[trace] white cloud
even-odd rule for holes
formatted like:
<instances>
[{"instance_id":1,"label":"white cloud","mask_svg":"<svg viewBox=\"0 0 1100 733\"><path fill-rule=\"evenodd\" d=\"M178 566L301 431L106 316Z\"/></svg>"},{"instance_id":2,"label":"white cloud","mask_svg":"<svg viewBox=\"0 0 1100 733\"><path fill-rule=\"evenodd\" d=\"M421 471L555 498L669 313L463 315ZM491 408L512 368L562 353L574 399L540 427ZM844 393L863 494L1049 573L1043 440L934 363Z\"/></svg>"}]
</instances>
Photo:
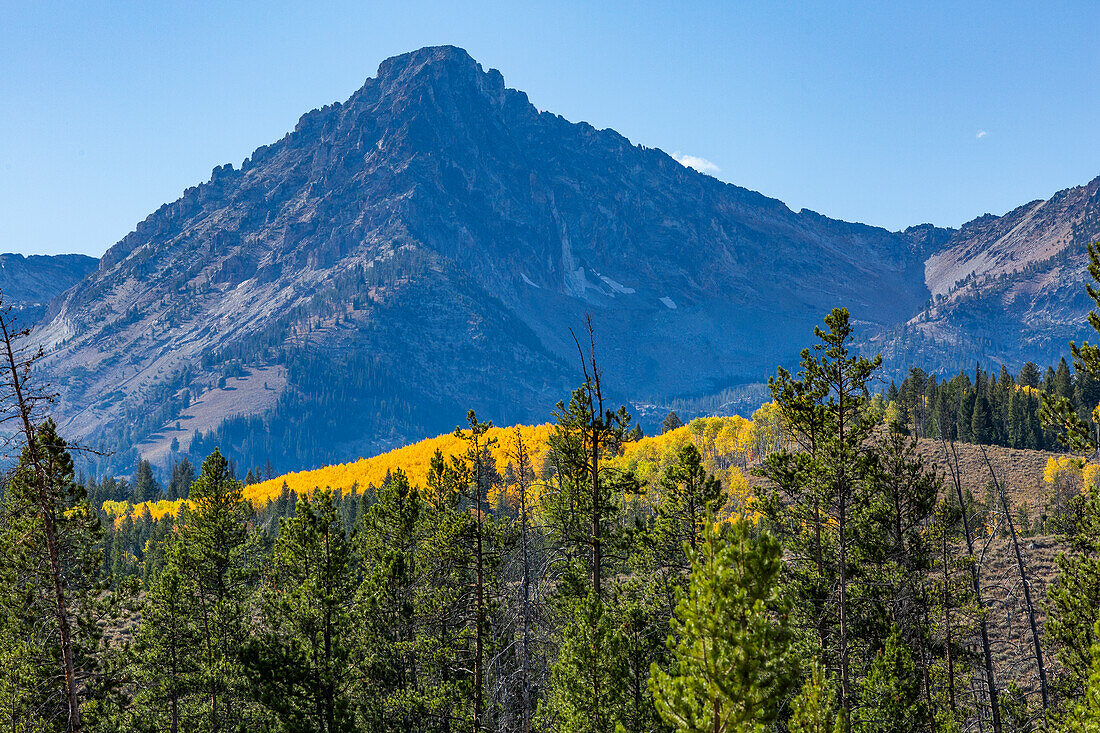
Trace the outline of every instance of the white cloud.
<instances>
[{"instance_id":1,"label":"white cloud","mask_svg":"<svg viewBox=\"0 0 1100 733\"><path fill-rule=\"evenodd\" d=\"M976 134L976 139L981 139L987 136L988 135L987 131L983 130L979 130Z\"/></svg>"},{"instance_id":2,"label":"white cloud","mask_svg":"<svg viewBox=\"0 0 1100 733\"><path fill-rule=\"evenodd\" d=\"M686 154L676 151L671 155L675 160L686 167L692 168L702 173L708 174L712 175L720 171L719 166L704 158Z\"/></svg>"}]
</instances>

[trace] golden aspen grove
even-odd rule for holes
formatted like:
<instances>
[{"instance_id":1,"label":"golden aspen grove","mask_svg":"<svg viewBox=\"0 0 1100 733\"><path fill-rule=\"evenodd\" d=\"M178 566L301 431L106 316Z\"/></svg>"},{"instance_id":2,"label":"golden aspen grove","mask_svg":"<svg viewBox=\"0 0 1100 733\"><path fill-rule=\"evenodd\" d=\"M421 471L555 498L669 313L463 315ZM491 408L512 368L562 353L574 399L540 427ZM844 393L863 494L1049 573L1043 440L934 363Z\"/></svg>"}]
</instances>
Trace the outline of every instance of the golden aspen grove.
<instances>
[{"instance_id":1,"label":"golden aspen grove","mask_svg":"<svg viewBox=\"0 0 1100 733\"><path fill-rule=\"evenodd\" d=\"M658 491L657 479L680 447L691 441L699 450L709 470L722 476L725 485L739 506L747 504L748 486L745 473L761 453L779 440L780 428L774 414L774 404L759 408L752 421L739 416L698 418L672 431L625 444L620 455L611 460L612 466L632 471L649 492ZM450 432L387 452L377 456L311 470L294 472L244 486L243 495L255 508L261 508L287 491L307 497L320 488L344 494L360 494L369 487L379 488L394 471L402 470L412 485L424 487L432 459L438 450L447 460L459 455L466 449L462 439ZM508 465L517 430L530 451L530 460L535 467L542 467L553 425L548 424L533 426L492 427L485 436L492 444L490 454L499 466ZM132 504L122 501L105 501L101 509L118 524L128 515L135 519L147 515L154 520L177 515L186 499L162 500ZM509 504L514 506L517 500L509 487L502 487L488 494L489 501L494 504L499 498L497 491L504 491ZM537 482L532 489L530 499L537 506L539 492Z\"/></svg>"}]
</instances>

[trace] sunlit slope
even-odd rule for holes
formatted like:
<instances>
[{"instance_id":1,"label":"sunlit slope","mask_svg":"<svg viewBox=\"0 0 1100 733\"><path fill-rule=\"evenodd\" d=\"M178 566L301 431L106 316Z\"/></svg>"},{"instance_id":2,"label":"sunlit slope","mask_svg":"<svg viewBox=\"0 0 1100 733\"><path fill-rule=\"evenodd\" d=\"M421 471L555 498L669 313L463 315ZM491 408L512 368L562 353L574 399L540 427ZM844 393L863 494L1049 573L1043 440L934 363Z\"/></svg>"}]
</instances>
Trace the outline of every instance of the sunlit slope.
<instances>
[{"instance_id":1,"label":"sunlit slope","mask_svg":"<svg viewBox=\"0 0 1100 733\"><path fill-rule=\"evenodd\" d=\"M747 490L741 470L765 450L773 439L772 410L765 406L750 420L738 416L701 418L674 430L626 444L621 454L609 462L609 466L633 472L644 491L657 491L660 474L681 448L690 441L699 449L709 470L720 476L733 494ZM388 475L400 468L414 485L424 486L432 458L438 450L446 459L465 453L468 444L450 432L372 457L316 469L291 473L244 487L244 496L259 508L278 498L284 490L306 495L320 488L347 493L361 493L369 487L382 485ZM536 476L542 476L544 461L553 426L549 423L535 426L495 427L489 430L490 451L499 472L514 461L518 434L530 457ZM119 519L131 512L136 518L147 512L154 519L177 514L184 501L161 501L131 505L127 502L104 502L104 511ZM539 491L537 486L532 488L532 499L536 501Z\"/></svg>"},{"instance_id":2,"label":"sunlit slope","mask_svg":"<svg viewBox=\"0 0 1100 733\"><path fill-rule=\"evenodd\" d=\"M284 483L293 493L308 493L318 488L325 488L346 493L353 490L360 493L369 486L381 486L388 474L398 469L403 470L413 485L424 486L431 460L438 449L446 459L466 452L467 444L453 433L430 438L374 457L317 469L292 473L245 487L244 495L258 507L280 496ZM535 466L541 467L552 425L545 424L536 426L496 427L490 429L486 437L492 444L490 451L499 468L505 466L516 449L516 434L518 430Z\"/></svg>"}]
</instances>

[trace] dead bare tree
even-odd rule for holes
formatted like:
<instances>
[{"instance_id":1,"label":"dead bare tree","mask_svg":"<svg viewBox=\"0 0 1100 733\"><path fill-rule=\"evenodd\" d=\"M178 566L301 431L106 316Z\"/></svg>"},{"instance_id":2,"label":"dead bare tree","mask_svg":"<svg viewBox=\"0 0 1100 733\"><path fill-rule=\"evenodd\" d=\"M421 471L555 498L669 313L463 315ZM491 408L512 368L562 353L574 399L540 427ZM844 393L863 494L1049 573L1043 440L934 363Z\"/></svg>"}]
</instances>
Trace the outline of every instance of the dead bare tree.
<instances>
[{"instance_id":1,"label":"dead bare tree","mask_svg":"<svg viewBox=\"0 0 1100 733\"><path fill-rule=\"evenodd\" d=\"M953 651L952 626L950 588L950 569L948 547L948 532L946 523L941 532L941 560L943 573L942 588L942 602L944 613L945 643L944 645L948 672L947 678L949 708L953 719L957 712L955 689L955 661Z\"/></svg>"},{"instance_id":2,"label":"dead bare tree","mask_svg":"<svg viewBox=\"0 0 1100 733\"><path fill-rule=\"evenodd\" d=\"M982 454L1000 501L1010 535L1023 592L1033 644L1035 659L1039 676L1042 703L1044 714L1048 708L1048 685L1036 616L1030 590L1031 584L1029 580L1009 507L1005 490L998 478L984 445L980 446Z\"/></svg>"},{"instance_id":3,"label":"dead bare tree","mask_svg":"<svg viewBox=\"0 0 1100 733\"><path fill-rule=\"evenodd\" d=\"M994 733L1002 733L1002 724L989 635L986 605L983 599L980 575L980 561L975 553L974 540L966 510L966 504L962 489L958 454L954 441L948 443L941 435L941 440L947 465L959 504L964 536L970 561L972 586L978 608L978 619L986 681Z\"/></svg>"},{"instance_id":4,"label":"dead bare tree","mask_svg":"<svg viewBox=\"0 0 1100 733\"><path fill-rule=\"evenodd\" d=\"M606 440L606 434L610 421L610 415L605 416L604 401L601 379L602 373L597 364L595 352L595 337L590 315L586 315L586 328L589 339L589 351L586 355L575 333L571 332L578 350L583 375L585 379L583 388L587 397L591 418L587 428L590 465L588 469L591 483L591 496L592 508L590 537L592 558L592 579L593 591L597 599L602 599L601 585L602 573L602 518L601 514L602 500L599 477L601 452Z\"/></svg>"}]
</instances>

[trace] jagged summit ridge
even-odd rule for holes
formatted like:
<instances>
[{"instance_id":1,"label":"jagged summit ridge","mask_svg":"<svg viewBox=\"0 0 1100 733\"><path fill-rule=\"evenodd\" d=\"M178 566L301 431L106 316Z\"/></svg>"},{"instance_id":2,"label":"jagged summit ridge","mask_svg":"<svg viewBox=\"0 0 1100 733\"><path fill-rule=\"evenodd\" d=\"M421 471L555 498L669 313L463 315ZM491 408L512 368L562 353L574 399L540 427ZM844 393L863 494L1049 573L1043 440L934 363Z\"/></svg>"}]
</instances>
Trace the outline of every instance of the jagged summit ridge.
<instances>
[{"instance_id":1,"label":"jagged summit ridge","mask_svg":"<svg viewBox=\"0 0 1100 733\"><path fill-rule=\"evenodd\" d=\"M465 87L472 87L489 98L502 101L505 88L503 75L495 69L486 70L463 49L449 45L427 47L386 59L380 64L375 78L365 85L376 84L381 95L398 93L413 86L418 82L432 83L445 88L459 90Z\"/></svg>"}]
</instances>

